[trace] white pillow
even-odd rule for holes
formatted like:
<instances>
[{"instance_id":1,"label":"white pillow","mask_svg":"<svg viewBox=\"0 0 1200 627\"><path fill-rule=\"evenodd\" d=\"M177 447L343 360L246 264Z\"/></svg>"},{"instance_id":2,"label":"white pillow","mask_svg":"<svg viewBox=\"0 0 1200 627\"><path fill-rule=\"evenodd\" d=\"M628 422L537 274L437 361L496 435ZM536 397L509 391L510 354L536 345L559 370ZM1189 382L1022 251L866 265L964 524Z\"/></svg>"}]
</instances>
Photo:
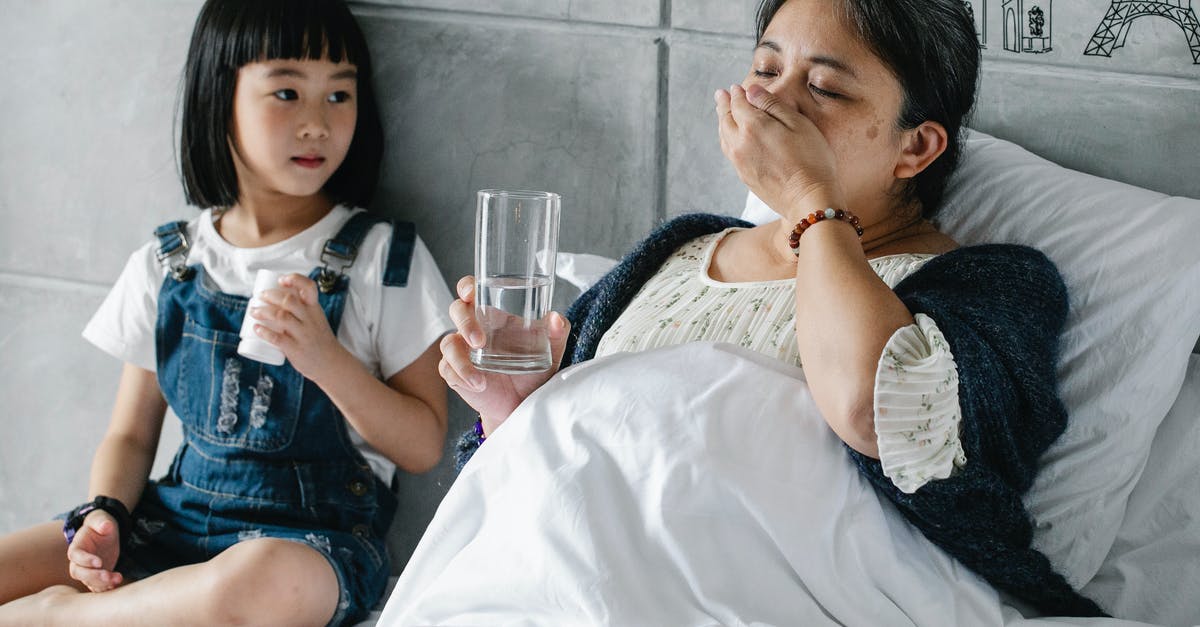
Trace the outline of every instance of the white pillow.
<instances>
[{"instance_id":1,"label":"white pillow","mask_svg":"<svg viewBox=\"0 0 1200 627\"><path fill-rule=\"evenodd\" d=\"M1024 244L1041 250L1057 264L1069 289L1071 309L1061 347L1059 371L1061 395L1071 415L1065 434L1048 450L1026 503L1036 522L1034 544L1077 589L1093 578L1114 542L1130 493L1145 465L1154 434L1179 393L1191 351L1200 332L1200 200L1173 197L1064 168L1006 141L972 130L967 134L962 164L949 183L938 223L942 230L964 245L993 242ZM759 223L779 217L751 194L742 218Z\"/></svg>"},{"instance_id":2,"label":"white pillow","mask_svg":"<svg viewBox=\"0 0 1200 627\"><path fill-rule=\"evenodd\" d=\"M616 265L618 260L602 256L590 254L559 252L556 257L555 273L557 277L566 281L578 288L581 293L586 291Z\"/></svg>"},{"instance_id":3,"label":"white pillow","mask_svg":"<svg viewBox=\"0 0 1200 627\"><path fill-rule=\"evenodd\" d=\"M1200 449L1200 355L1192 355L1183 388L1155 435L1146 467L1132 493L1113 547L1096 575L1083 590L1085 595L1105 601L1105 609L1117 616L1159 625L1200 625L1200 606L1196 594L1200 589L1200 457L1195 452Z\"/></svg>"}]
</instances>

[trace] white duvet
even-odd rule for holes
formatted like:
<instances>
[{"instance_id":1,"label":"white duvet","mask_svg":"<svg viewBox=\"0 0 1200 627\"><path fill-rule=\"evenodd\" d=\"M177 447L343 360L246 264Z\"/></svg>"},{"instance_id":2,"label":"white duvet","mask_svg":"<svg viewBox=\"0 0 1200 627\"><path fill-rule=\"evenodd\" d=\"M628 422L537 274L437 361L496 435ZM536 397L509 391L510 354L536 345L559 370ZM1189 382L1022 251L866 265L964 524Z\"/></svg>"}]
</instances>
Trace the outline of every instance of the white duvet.
<instances>
[{"instance_id":1,"label":"white duvet","mask_svg":"<svg viewBox=\"0 0 1200 627\"><path fill-rule=\"evenodd\" d=\"M383 625L849 625L984 625L1035 624L1004 604L992 587L923 538L860 475L814 406L800 370L728 345L699 343L594 360L566 370L530 397L475 455L449 491L396 586L378 624ZM1083 620L1046 623L1093 624Z\"/></svg>"}]
</instances>

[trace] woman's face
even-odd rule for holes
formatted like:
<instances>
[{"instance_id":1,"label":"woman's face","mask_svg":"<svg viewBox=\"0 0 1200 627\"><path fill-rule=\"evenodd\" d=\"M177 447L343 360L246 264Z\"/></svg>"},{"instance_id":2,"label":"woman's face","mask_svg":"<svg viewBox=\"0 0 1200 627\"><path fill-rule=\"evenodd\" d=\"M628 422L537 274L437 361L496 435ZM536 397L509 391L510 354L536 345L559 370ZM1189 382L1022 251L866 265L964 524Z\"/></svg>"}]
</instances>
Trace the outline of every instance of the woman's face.
<instances>
[{"instance_id":1,"label":"woman's face","mask_svg":"<svg viewBox=\"0 0 1200 627\"><path fill-rule=\"evenodd\" d=\"M881 218L880 212L890 212L896 180L895 173L902 137L896 126L903 100L901 86L889 69L839 19L834 3L827 0L789 0L776 13L755 50L752 67L742 86L758 84L812 121L827 141L835 155L838 179L850 209L871 222Z\"/></svg>"}]
</instances>

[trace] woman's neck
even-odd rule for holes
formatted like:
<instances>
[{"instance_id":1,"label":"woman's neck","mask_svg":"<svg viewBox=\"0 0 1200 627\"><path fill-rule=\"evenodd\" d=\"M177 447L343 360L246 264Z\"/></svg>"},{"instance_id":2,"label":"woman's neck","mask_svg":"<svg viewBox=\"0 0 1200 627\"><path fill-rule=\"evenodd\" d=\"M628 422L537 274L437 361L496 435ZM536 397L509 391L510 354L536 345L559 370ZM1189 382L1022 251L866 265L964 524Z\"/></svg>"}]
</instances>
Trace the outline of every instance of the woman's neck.
<instances>
[{"instance_id":1,"label":"woman's neck","mask_svg":"<svg viewBox=\"0 0 1200 627\"><path fill-rule=\"evenodd\" d=\"M278 196L267 198L241 198L237 204L223 212L215 225L220 236L234 246L248 248L267 246L287 239L307 229L327 215L334 205L323 193L305 198Z\"/></svg>"},{"instance_id":2,"label":"woman's neck","mask_svg":"<svg viewBox=\"0 0 1200 627\"><path fill-rule=\"evenodd\" d=\"M941 235L934 225L918 215L907 222L885 230L864 231L862 242L864 253L870 258L893 254L908 253L928 253L943 252L939 250L930 250L927 243L930 239Z\"/></svg>"},{"instance_id":3,"label":"woman's neck","mask_svg":"<svg viewBox=\"0 0 1200 627\"><path fill-rule=\"evenodd\" d=\"M862 225L864 231L861 240L863 250L868 258L907 253L943 253L957 246L952 240L938 231L933 224L921 216L920 207L910 207L902 210L888 210L884 219L872 221L868 218L864 219ZM784 218L768 227L770 234L766 242L771 248L771 257L781 265L794 264L795 257L788 244L788 237L795 225Z\"/></svg>"}]
</instances>

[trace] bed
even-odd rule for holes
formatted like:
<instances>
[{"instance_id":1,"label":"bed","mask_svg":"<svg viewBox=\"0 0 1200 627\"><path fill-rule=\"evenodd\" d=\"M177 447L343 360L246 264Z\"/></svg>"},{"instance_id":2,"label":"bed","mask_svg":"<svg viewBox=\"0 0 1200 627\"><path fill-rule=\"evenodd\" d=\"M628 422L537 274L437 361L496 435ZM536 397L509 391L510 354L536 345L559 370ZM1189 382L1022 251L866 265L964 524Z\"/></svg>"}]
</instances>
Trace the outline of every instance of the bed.
<instances>
[{"instance_id":1,"label":"bed","mask_svg":"<svg viewBox=\"0 0 1200 627\"><path fill-rule=\"evenodd\" d=\"M1117 618L1096 620L1041 616L995 590L920 536L862 479L812 406L802 372L729 345L700 343L595 360L565 370L527 400L466 466L447 494L382 612L372 617L381 625L460 624L783 625L787 624L1058 625L1200 624L1200 405L1200 355L1191 354L1200 333L1200 253L1190 240L1200 229L1200 201L1165 195L1061 168L1005 141L972 131L961 170L951 183L940 226L964 244L999 240L1037 246L1058 264L1070 289L1072 312L1062 342L1059 385L1072 417L1068 430L1051 449L1025 502L1037 524L1034 543L1071 582ZM565 257L565 274L585 285L612 263L592 256ZM754 222L774 218L751 194L743 215Z\"/></svg>"}]
</instances>

